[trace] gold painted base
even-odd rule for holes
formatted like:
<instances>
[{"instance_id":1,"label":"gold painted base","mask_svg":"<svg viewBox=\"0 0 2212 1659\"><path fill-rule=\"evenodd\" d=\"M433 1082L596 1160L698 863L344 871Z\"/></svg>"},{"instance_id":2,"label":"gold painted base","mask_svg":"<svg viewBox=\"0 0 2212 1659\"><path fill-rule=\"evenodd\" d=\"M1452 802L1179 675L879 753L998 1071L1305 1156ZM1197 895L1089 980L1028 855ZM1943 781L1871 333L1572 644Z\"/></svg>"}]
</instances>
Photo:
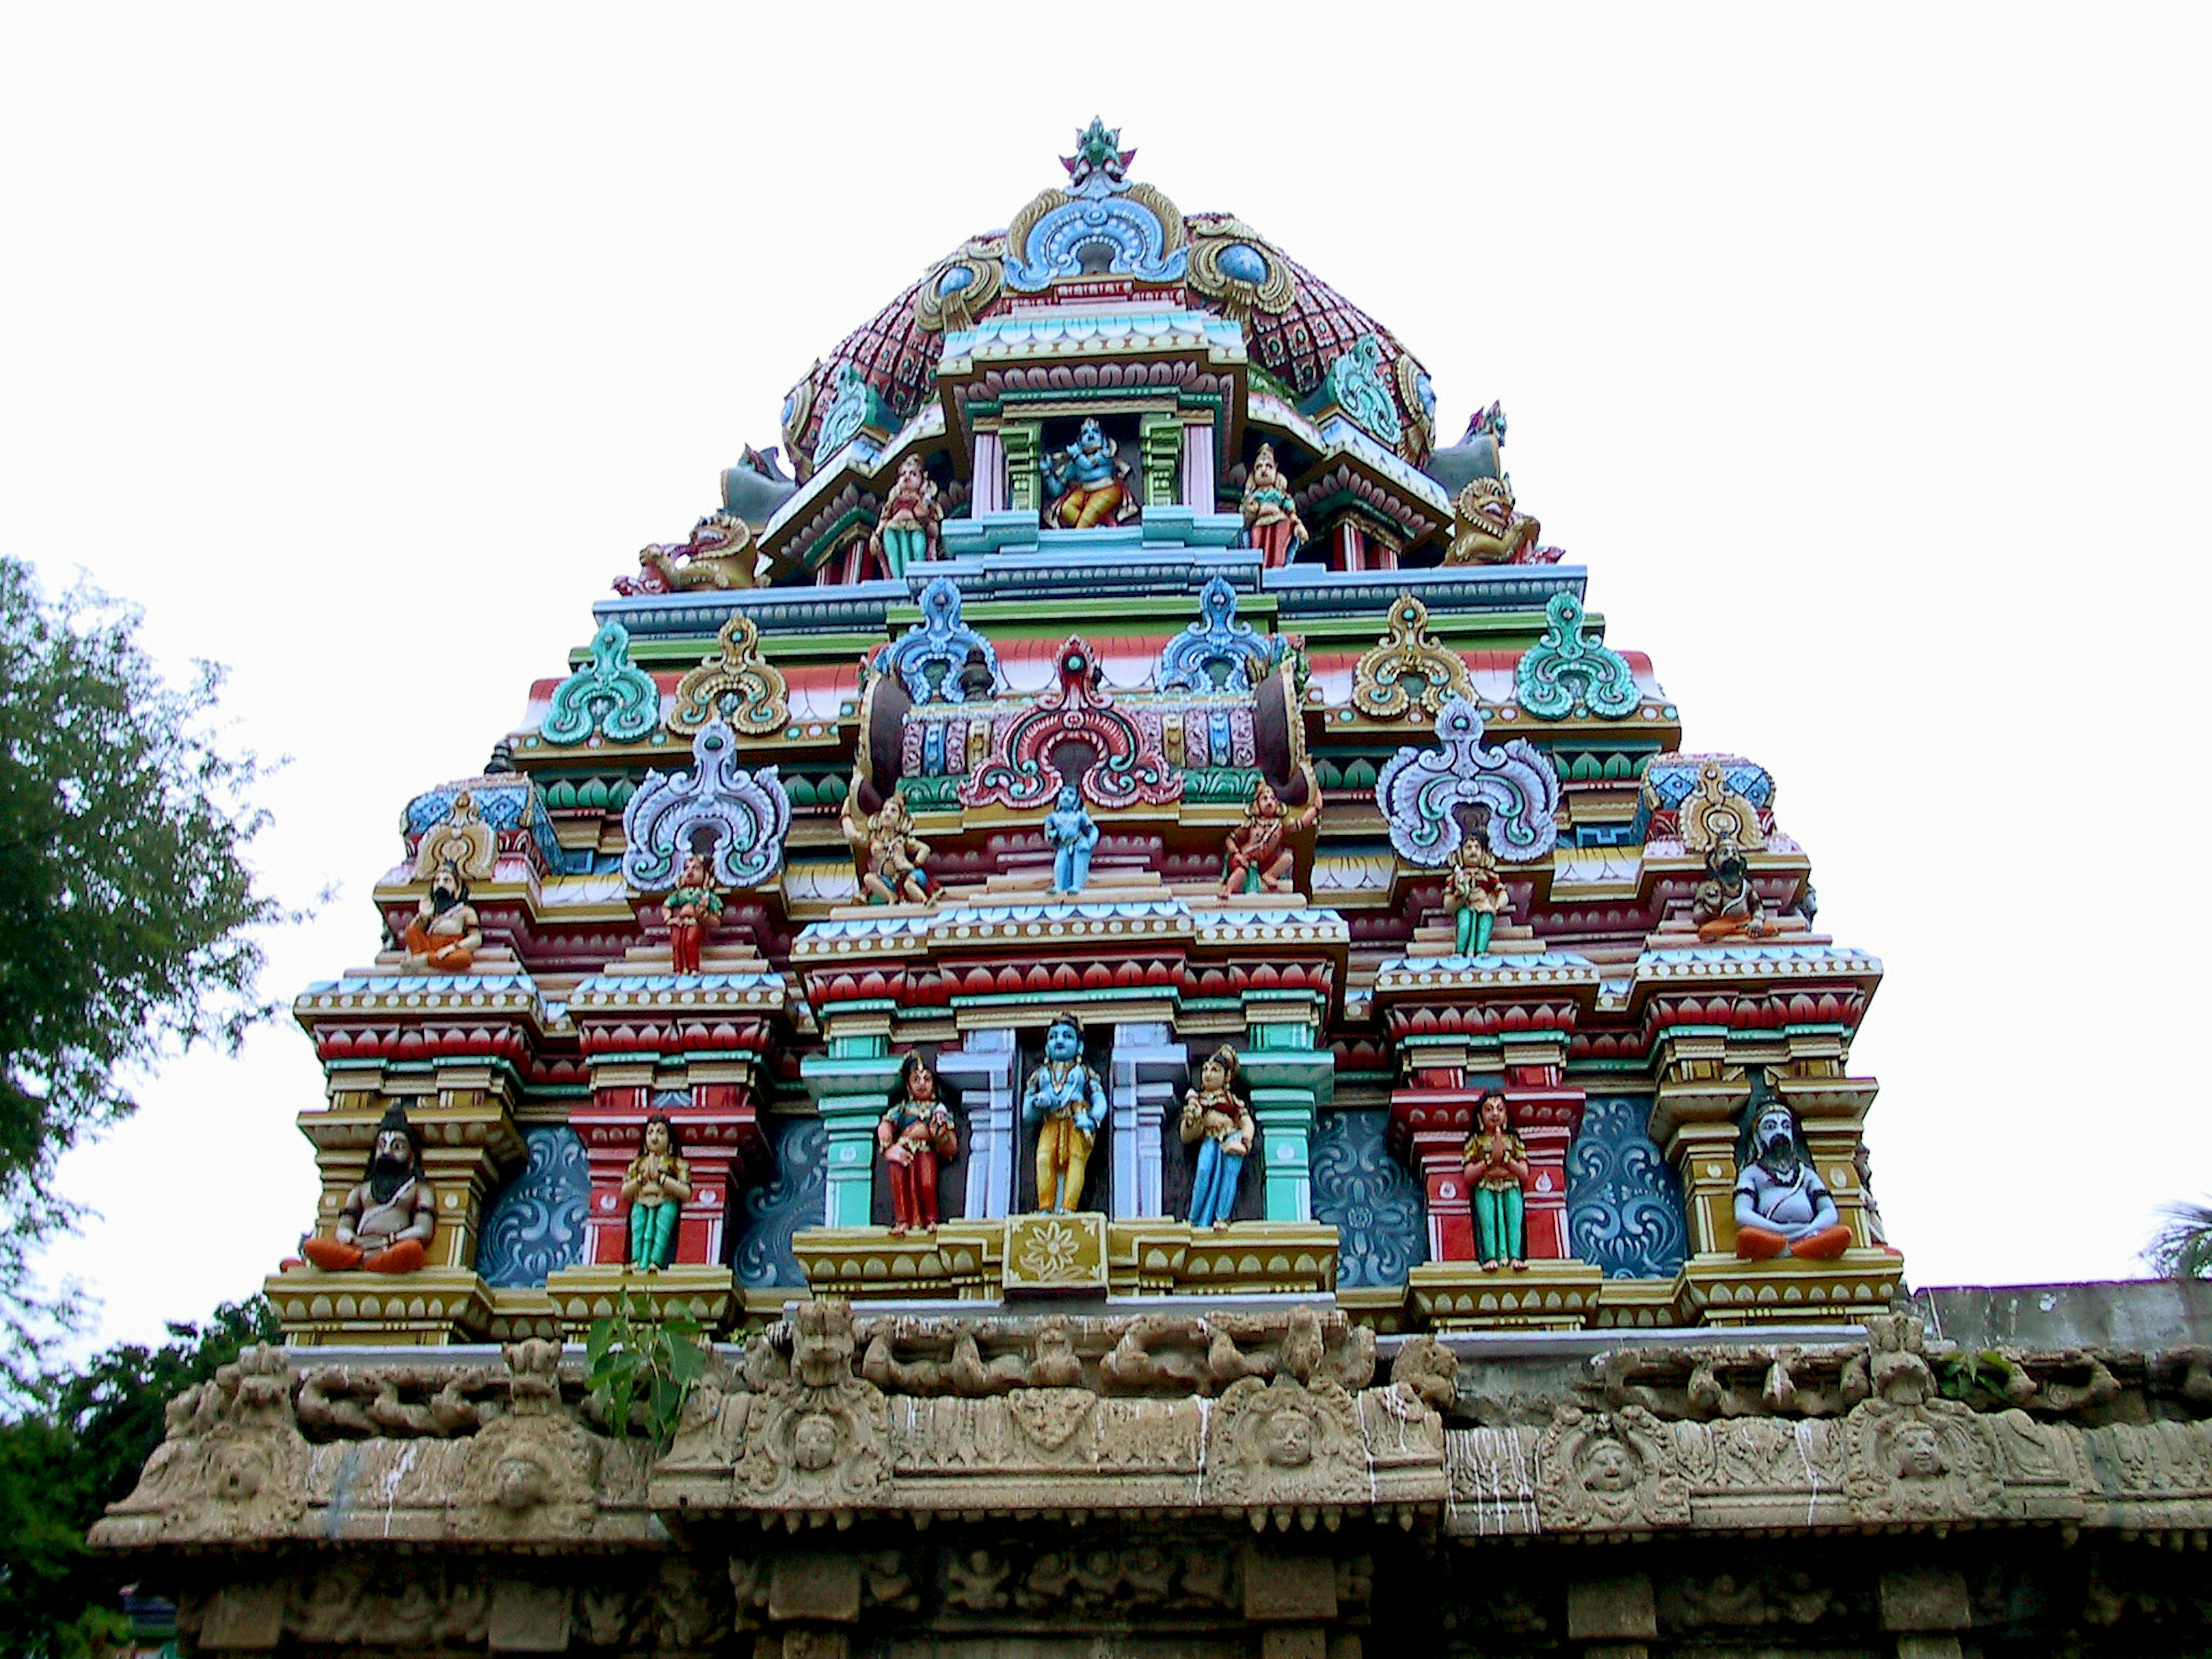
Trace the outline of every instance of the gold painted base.
<instances>
[{"instance_id":1,"label":"gold painted base","mask_svg":"<svg viewBox=\"0 0 2212 1659\"><path fill-rule=\"evenodd\" d=\"M1850 1322L1886 1311L1902 1279L1905 1258L1883 1249L1854 1248L1834 1261L1803 1261L1786 1256L1759 1262L1717 1255L1693 1256L1682 1271L1682 1312L1686 1322L1707 1325Z\"/></svg>"},{"instance_id":2,"label":"gold painted base","mask_svg":"<svg viewBox=\"0 0 2212 1659\"><path fill-rule=\"evenodd\" d=\"M655 1321L678 1315L711 1330L720 1329L731 1317L735 1297L734 1277L727 1267L682 1264L649 1273L609 1263L556 1270L549 1276L545 1290L565 1333L580 1339L594 1320L615 1315L625 1303L649 1310Z\"/></svg>"},{"instance_id":3,"label":"gold painted base","mask_svg":"<svg viewBox=\"0 0 2212 1659\"><path fill-rule=\"evenodd\" d=\"M1336 1229L1321 1224L1248 1222L1216 1231L1165 1218L1110 1221L1095 1212L1061 1216L1034 1213L985 1221L957 1221L896 1238L880 1227L806 1230L793 1243L812 1295L867 1301L933 1298L996 1301L1007 1295L1082 1293L1125 1295L1262 1293L1325 1294L1334 1288L1338 1254Z\"/></svg>"},{"instance_id":4,"label":"gold painted base","mask_svg":"<svg viewBox=\"0 0 2212 1659\"><path fill-rule=\"evenodd\" d=\"M961 1220L894 1237L885 1228L819 1228L800 1231L793 1238L793 1248L813 1296L844 1297L854 1301L922 1298L995 1299L1000 1295L1004 1222Z\"/></svg>"},{"instance_id":5,"label":"gold painted base","mask_svg":"<svg viewBox=\"0 0 2212 1659\"><path fill-rule=\"evenodd\" d=\"M1587 1325L1600 1303L1603 1271L1595 1264L1577 1261L1539 1260L1517 1271L1504 1267L1486 1271L1472 1261L1433 1261L1415 1266L1407 1275L1411 1301L1431 1328L1442 1331L1492 1328L1573 1329Z\"/></svg>"},{"instance_id":6,"label":"gold painted base","mask_svg":"<svg viewBox=\"0 0 2212 1659\"><path fill-rule=\"evenodd\" d=\"M489 1331L491 1292L477 1274L464 1269L428 1267L407 1274L383 1274L356 1271L331 1273L305 1264L268 1277L264 1290L276 1310L287 1343L293 1346L432 1346L479 1340Z\"/></svg>"},{"instance_id":7,"label":"gold painted base","mask_svg":"<svg viewBox=\"0 0 2212 1659\"><path fill-rule=\"evenodd\" d=\"M1320 1223L1239 1222L1217 1231L1166 1218L1115 1221L1109 1229L1109 1275L1116 1294L1328 1293L1334 1287L1339 1243L1336 1228Z\"/></svg>"}]
</instances>

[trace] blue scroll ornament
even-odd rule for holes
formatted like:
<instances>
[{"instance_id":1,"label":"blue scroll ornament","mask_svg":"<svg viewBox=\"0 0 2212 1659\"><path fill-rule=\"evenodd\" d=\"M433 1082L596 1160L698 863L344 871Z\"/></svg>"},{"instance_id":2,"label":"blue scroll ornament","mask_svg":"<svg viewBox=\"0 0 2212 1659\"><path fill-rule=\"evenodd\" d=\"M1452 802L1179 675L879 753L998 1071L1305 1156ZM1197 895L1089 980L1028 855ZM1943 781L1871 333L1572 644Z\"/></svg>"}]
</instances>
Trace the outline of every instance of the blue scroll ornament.
<instances>
[{"instance_id":1,"label":"blue scroll ornament","mask_svg":"<svg viewBox=\"0 0 2212 1659\"><path fill-rule=\"evenodd\" d=\"M505 1289L541 1286L552 1271L577 1265L583 1260L590 1181L588 1163L581 1139L567 1126L538 1126L523 1131L527 1154L526 1166L489 1205L479 1237L476 1272L489 1285Z\"/></svg>"},{"instance_id":2,"label":"blue scroll ornament","mask_svg":"<svg viewBox=\"0 0 2212 1659\"><path fill-rule=\"evenodd\" d=\"M1170 640L1157 660L1155 677L1158 690L1249 694L1282 654L1281 640L1261 635L1250 625L1237 622L1237 592L1227 580L1216 575L1206 583L1199 598L1201 617Z\"/></svg>"},{"instance_id":3,"label":"blue scroll ornament","mask_svg":"<svg viewBox=\"0 0 2212 1659\"><path fill-rule=\"evenodd\" d=\"M736 765L736 738L728 726L717 717L702 729L692 744L696 769L687 773L649 772L624 809L623 823L628 844L622 864L625 880L639 891L665 891L674 884L684 858L695 849L702 830L715 836L711 867L716 881L731 887L755 886L770 880L781 867L791 811L789 799L773 765L749 772Z\"/></svg>"},{"instance_id":4,"label":"blue scroll ornament","mask_svg":"<svg viewBox=\"0 0 2212 1659\"><path fill-rule=\"evenodd\" d=\"M1602 1268L1607 1277L1668 1278L1680 1268L1689 1251L1686 1213L1680 1180L1648 1133L1649 1099L1593 1097L1589 1100L1567 1163L1567 1222L1571 1253Z\"/></svg>"},{"instance_id":5,"label":"blue scroll ornament","mask_svg":"<svg viewBox=\"0 0 2212 1659\"><path fill-rule=\"evenodd\" d=\"M1584 611L1573 594L1559 591L1547 604L1547 627L1535 645L1522 653L1516 668L1516 698L1522 708L1536 719L1558 720L1581 710L1611 719L1633 714L1642 702L1626 658L1583 632Z\"/></svg>"},{"instance_id":6,"label":"blue scroll ornament","mask_svg":"<svg viewBox=\"0 0 2212 1659\"><path fill-rule=\"evenodd\" d=\"M961 702L966 699L959 678L971 650L980 648L994 684L1000 680L1000 662L989 641L962 621L962 592L951 577L937 576L926 585L919 601L923 620L885 648L878 665L882 671L896 675L915 703Z\"/></svg>"},{"instance_id":7,"label":"blue scroll ornament","mask_svg":"<svg viewBox=\"0 0 2212 1659\"><path fill-rule=\"evenodd\" d=\"M592 662L576 669L554 692L551 708L540 729L544 741L558 745L580 744L598 732L617 742L638 741L652 732L659 721L659 698L652 678L627 660L628 633L620 623L609 619L592 641Z\"/></svg>"},{"instance_id":8,"label":"blue scroll ornament","mask_svg":"<svg viewBox=\"0 0 2212 1659\"><path fill-rule=\"evenodd\" d=\"M1480 711L1463 697L1449 700L1435 723L1439 749L1401 748L1384 767L1375 790L1395 851L1412 864L1434 867L1446 863L1463 836L1457 808L1478 804L1489 809L1486 839L1500 859L1520 863L1541 858L1556 845L1559 786L1554 769L1534 746L1521 738L1492 748L1483 745L1484 720Z\"/></svg>"}]
</instances>

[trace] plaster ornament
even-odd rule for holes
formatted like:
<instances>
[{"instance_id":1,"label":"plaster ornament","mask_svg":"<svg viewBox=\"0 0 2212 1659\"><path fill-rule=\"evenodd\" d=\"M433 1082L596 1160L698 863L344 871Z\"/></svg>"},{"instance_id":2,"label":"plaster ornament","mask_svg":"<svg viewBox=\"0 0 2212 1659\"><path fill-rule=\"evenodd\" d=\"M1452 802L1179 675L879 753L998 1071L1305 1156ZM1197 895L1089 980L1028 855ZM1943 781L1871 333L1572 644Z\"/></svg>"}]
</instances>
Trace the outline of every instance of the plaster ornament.
<instances>
[{"instance_id":1,"label":"plaster ornament","mask_svg":"<svg viewBox=\"0 0 2212 1659\"><path fill-rule=\"evenodd\" d=\"M1437 399L1432 379L1410 355L1401 355L1395 364L1395 375L1400 405L1407 412L1401 453L1417 466L1425 465L1433 450L1436 434Z\"/></svg>"},{"instance_id":2,"label":"plaster ornament","mask_svg":"<svg viewBox=\"0 0 2212 1659\"><path fill-rule=\"evenodd\" d=\"M1558 775L1547 758L1524 738L1514 738L1501 745L1485 746L1483 716L1471 702L1456 697L1448 702L1436 722L1438 749L1401 748L1383 768L1375 793L1389 823L1391 844L1400 856L1419 866L1440 866L1454 854L1465 834L1459 809L1476 805L1489 809L1480 830L1494 854L1507 861L1527 862L1547 855L1557 842L1556 815L1560 798Z\"/></svg>"},{"instance_id":3,"label":"plaster ornament","mask_svg":"<svg viewBox=\"0 0 2212 1659\"><path fill-rule=\"evenodd\" d=\"M915 290L914 313L917 325L930 332L950 332L973 329L978 318L994 303L1004 288L1005 237L995 235L972 239L932 270Z\"/></svg>"},{"instance_id":4,"label":"plaster ornament","mask_svg":"<svg viewBox=\"0 0 2212 1659\"><path fill-rule=\"evenodd\" d=\"M1674 1439L1654 1415L1638 1406L1611 1413L1589 1413L1577 1406L1559 1407L1536 1446L1536 1496L1542 1528L1547 1532L1643 1529L1686 1525L1690 1519L1690 1489L1680 1472Z\"/></svg>"},{"instance_id":5,"label":"plaster ornament","mask_svg":"<svg viewBox=\"0 0 2212 1659\"><path fill-rule=\"evenodd\" d=\"M307 1504L309 1450L291 1407L293 1372L282 1349L257 1345L166 1406L166 1437L150 1456L130 1496L111 1506L101 1527L105 1542L234 1542L286 1538L299 1530Z\"/></svg>"},{"instance_id":6,"label":"plaster ornament","mask_svg":"<svg viewBox=\"0 0 2212 1659\"><path fill-rule=\"evenodd\" d=\"M880 671L896 676L915 703L961 702L969 698L968 668L977 653L995 685L1000 675L998 657L990 641L963 621L961 590L949 576L933 577L923 588L919 602L922 619L883 650L878 664Z\"/></svg>"},{"instance_id":7,"label":"plaster ornament","mask_svg":"<svg viewBox=\"0 0 2212 1659\"><path fill-rule=\"evenodd\" d=\"M1250 625L1237 620L1238 600L1235 587L1224 577L1210 577L1200 592L1200 619L1188 624L1163 647L1155 666L1155 684L1159 690L1249 694L1281 658L1282 641L1261 636Z\"/></svg>"},{"instance_id":8,"label":"plaster ornament","mask_svg":"<svg viewBox=\"0 0 2212 1659\"><path fill-rule=\"evenodd\" d=\"M750 617L733 614L717 632L718 654L704 659L679 680L666 723L672 732L692 736L718 717L740 735L760 737L780 732L789 720L788 690L785 676L760 653L758 627Z\"/></svg>"},{"instance_id":9,"label":"plaster ornament","mask_svg":"<svg viewBox=\"0 0 2212 1659\"><path fill-rule=\"evenodd\" d=\"M664 890L674 885L686 854L699 851L702 837L713 837L708 868L714 880L731 888L765 885L781 870L790 823L790 801L773 764L748 771L736 765L737 744L732 730L718 717L709 720L693 739L694 769L669 775L652 769L623 808L624 880L640 891Z\"/></svg>"},{"instance_id":10,"label":"plaster ornament","mask_svg":"<svg viewBox=\"0 0 2212 1659\"><path fill-rule=\"evenodd\" d=\"M1195 1170L1188 1217L1193 1227L1228 1228L1235 1205L1241 1168L1255 1144L1257 1131L1247 1100L1237 1085L1240 1066L1235 1048L1225 1044L1215 1049L1202 1063L1197 1085L1187 1091L1177 1130L1184 1145L1197 1146Z\"/></svg>"},{"instance_id":11,"label":"plaster ornament","mask_svg":"<svg viewBox=\"0 0 2212 1659\"><path fill-rule=\"evenodd\" d=\"M938 1075L920 1052L909 1052L901 1064L896 1082L876 1128L876 1139L889 1176L895 1218L890 1232L896 1237L913 1230L934 1231L939 1222L938 1177L940 1162L953 1158L958 1152L957 1133Z\"/></svg>"},{"instance_id":12,"label":"plaster ornament","mask_svg":"<svg viewBox=\"0 0 2212 1659\"><path fill-rule=\"evenodd\" d=\"M1516 699L1524 710L1537 719L1557 720L1575 714L1618 719L1635 713L1642 702L1626 659L1584 631L1585 615L1580 602L1571 592L1553 592L1547 603L1547 627L1536 643L1522 653L1516 666Z\"/></svg>"},{"instance_id":13,"label":"plaster ornament","mask_svg":"<svg viewBox=\"0 0 2212 1659\"><path fill-rule=\"evenodd\" d=\"M450 864L465 883L491 880L495 870L496 835L482 819L471 791L458 792L443 822L424 833L418 846L412 874L415 881L430 880L441 865Z\"/></svg>"},{"instance_id":14,"label":"plaster ornament","mask_svg":"<svg viewBox=\"0 0 2212 1659\"><path fill-rule=\"evenodd\" d=\"M1280 471L1272 444L1261 444L1243 489L1240 507L1249 545L1262 552L1264 568L1277 568L1292 562L1300 547L1311 540L1311 533L1297 511L1296 502Z\"/></svg>"},{"instance_id":15,"label":"plaster ornament","mask_svg":"<svg viewBox=\"0 0 2212 1659\"><path fill-rule=\"evenodd\" d=\"M640 1132L640 1150L626 1168L618 1198L627 1209L628 1264L640 1271L654 1272L668 1267L674 1261L682 1205L691 1198L694 1190L689 1164L682 1155L676 1131L667 1116L658 1112L647 1118Z\"/></svg>"},{"instance_id":16,"label":"plaster ornament","mask_svg":"<svg viewBox=\"0 0 2212 1659\"><path fill-rule=\"evenodd\" d=\"M473 1540L546 1541L588 1538L597 1516L603 1442L572 1417L559 1412L513 1413L495 1419L467 1441L466 1460L447 1522L448 1535Z\"/></svg>"},{"instance_id":17,"label":"plaster ornament","mask_svg":"<svg viewBox=\"0 0 2212 1659\"><path fill-rule=\"evenodd\" d=\"M1110 809L1135 805L1166 805L1183 798L1184 776L1163 751L1163 720L1157 709L1125 710L1105 686L1096 647L1079 635L1063 641L1055 665L1056 684L1010 718L994 723L988 756L978 757L957 794L965 806L1032 807L1054 798L1066 782L1054 757L1070 744L1089 750L1094 758L1075 781L1083 798L1097 807Z\"/></svg>"},{"instance_id":18,"label":"plaster ornament","mask_svg":"<svg viewBox=\"0 0 2212 1659\"><path fill-rule=\"evenodd\" d=\"M802 1303L793 1314L791 1376L769 1383L749 1404L741 1451L735 1471L738 1492L747 1504L756 1507L842 1509L883 1502L890 1491L890 1418L882 1392L853 1374L854 1342L851 1307L842 1302Z\"/></svg>"},{"instance_id":19,"label":"plaster ornament","mask_svg":"<svg viewBox=\"0 0 2212 1659\"><path fill-rule=\"evenodd\" d=\"M823 410L812 453L816 467L824 464L853 441L871 421L878 425L891 425L881 414L881 399L863 374L851 362L839 363L833 377L830 400Z\"/></svg>"},{"instance_id":20,"label":"plaster ornament","mask_svg":"<svg viewBox=\"0 0 2212 1659\"><path fill-rule=\"evenodd\" d=\"M1708 757L1698 763L1696 785L1676 809L1679 832L1687 851L1704 854L1728 845L1740 850L1759 850L1767 845L1767 836L1760 823L1758 807L1730 787L1722 762Z\"/></svg>"},{"instance_id":21,"label":"plaster ornament","mask_svg":"<svg viewBox=\"0 0 2212 1659\"><path fill-rule=\"evenodd\" d=\"M1462 657L1436 641L1429 631L1426 605L1409 594L1404 594L1391 606L1386 635L1355 664L1352 702L1362 713L1376 719L1411 717L1417 712L1434 719L1454 697L1472 702L1476 696Z\"/></svg>"},{"instance_id":22,"label":"plaster ornament","mask_svg":"<svg viewBox=\"0 0 2212 1659\"><path fill-rule=\"evenodd\" d=\"M1458 1364L1456 1357L1433 1337L1424 1334L1407 1338L1394 1358L1389 1374L1392 1385L1411 1395L1432 1411L1441 1413L1452 1408L1457 1398Z\"/></svg>"},{"instance_id":23,"label":"plaster ornament","mask_svg":"<svg viewBox=\"0 0 2212 1659\"><path fill-rule=\"evenodd\" d=\"M1388 447L1397 447L1405 433L1392 389L1383 374L1384 350L1379 336L1369 331L1356 337L1348 350L1330 362L1318 392L1307 402L1311 407L1334 401L1351 420Z\"/></svg>"},{"instance_id":24,"label":"plaster ornament","mask_svg":"<svg viewBox=\"0 0 2212 1659\"><path fill-rule=\"evenodd\" d=\"M616 578L613 590L626 597L690 592L715 592L749 589L757 586L759 550L751 526L730 512L717 510L700 518L684 543L647 544L638 551L638 574Z\"/></svg>"},{"instance_id":25,"label":"plaster ornament","mask_svg":"<svg viewBox=\"0 0 2212 1659\"><path fill-rule=\"evenodd\" d=\"M328 1273L361 1269L379 1274L403 1274L424 1267L436 1224L436 1195L423 1173L419 1138L400 1106L388 1108L378 1127L364 1180L349 1190L343 1202L333 1237L311 1236L301 1240L301 1254L316 1267Z\"/></svg>"},{"instance_id":26,"label":"plaster ornament","mask_svg":"<svg viewBox=\"0 0 2212 1659\"><path fill-rule=\"evenodd\" d=\"M468 972L484 942L478 914L471 901L469 885L459 866L451 858L440 860L431 873L429 890L419 902L416 915L409 921L400 942L407 969L416 973L458 975Z\"/></svg>"},{"instance_id":27,"label":"plaster ornament","mask_svg":"<svg viewBox=\"0 0 2212 1659\"><path fill-rule=\"evenodd\" d=\"M894 792L872 815L863 816L857 806L860 780L856 773L840 813L842 833L853 854L865 902L868 903L928 903L934 893L924 865L929 854L929 845L915 834L913 820L903 792Z\"/></svg>"},{"instance_id":28,"label":"plaster ornament","mask_svg":"<svg viewBox=\"0 0 2212 1659\"><path fill-rule=\"evenodd\" d=\"M1044 191L1015 215L1007 229L1005 275L1008 287L1018 293L1040 292L1057 282L1116 275L1157 284L1183 280L1189 258L1182 214L1164 195L1149 185L1129 182L1126 171L1136 151L1119 149L1119 133L1096 119L1079 135L1077 155L1061 159L1069 173L1070 189Z\"/></svg>"},{"instance_id":29,"label":"plaster ornament","mask_svg":"<svg viewBox=\"0 0 2212 1659\"><path fill-rule=\"evenodd\" d=\"M927 477L919 454L910 452L902 459L867 544L890 579L902 580L911 566L939 555L939 527L944 516L935 484Z\"/></svg>"},{"instance_id":30,"label":"plaster ornament","mask_svg":"<svg viewBox=\"0 0 2212 1659\"><path fill-rule=\"evenodd\" d=\"M1191 227L1188 282L1193 290L1216 301L1223 313L1243 323L1255 312L1278 316L1288 311L1297 299L1297 287L1289 262L1249 226L1237 219L1218 216L1204 216Z\"/></svg>"},{"instance_id":31,"label":"plaster ornament","mask_svg":"<svg viewBox=\"0 0 2212 1659\"><path fill-rule=\"evenodd\" d=\"M592 638L591 661L573 672L556 690L539 733L545 743L560 746L580 744L600 734L611 742L636 742L649 735L659 719L659 695L651 677L628 661L629 631L618 622L609 619Z\"/></svg>"},{"instance_id":32,"label":"plaster ornament","mask_svg":"<svg viewBox=\"0 0 2212 1659\"><path fill-rule=\"evenodd\" d=\"M1510 479L1498 476L1473 477L1457 491L1453 502L1453 535L1441 562L1448 566L1537 562L1540 521L1518 512Z\"/></svg>"}]
</instances>

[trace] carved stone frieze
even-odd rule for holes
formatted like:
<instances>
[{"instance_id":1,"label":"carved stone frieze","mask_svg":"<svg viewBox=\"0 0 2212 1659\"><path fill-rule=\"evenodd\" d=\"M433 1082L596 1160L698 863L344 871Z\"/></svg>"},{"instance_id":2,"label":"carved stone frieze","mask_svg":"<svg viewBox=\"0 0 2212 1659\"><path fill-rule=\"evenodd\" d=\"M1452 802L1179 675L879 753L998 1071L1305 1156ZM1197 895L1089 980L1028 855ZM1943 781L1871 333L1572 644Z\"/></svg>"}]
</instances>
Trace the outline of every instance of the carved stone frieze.
<instances>
[{"instance_id":1,"label":"carved stone frieze","mask_svg":"<svg viewBox=\"0 0 2212 1659\"><path fill-rule=\"evenodd\" d=\"M1690 1519L1690 1495L1673 1436L1648 1410L1632 1405L1613 1413L1591 1413L1575 1407L1562 1407L1538 1443L1535 1455L1537 1508L1546 1531L1640 1530L1687 1525Z\"/></svg>"}]
</instances>

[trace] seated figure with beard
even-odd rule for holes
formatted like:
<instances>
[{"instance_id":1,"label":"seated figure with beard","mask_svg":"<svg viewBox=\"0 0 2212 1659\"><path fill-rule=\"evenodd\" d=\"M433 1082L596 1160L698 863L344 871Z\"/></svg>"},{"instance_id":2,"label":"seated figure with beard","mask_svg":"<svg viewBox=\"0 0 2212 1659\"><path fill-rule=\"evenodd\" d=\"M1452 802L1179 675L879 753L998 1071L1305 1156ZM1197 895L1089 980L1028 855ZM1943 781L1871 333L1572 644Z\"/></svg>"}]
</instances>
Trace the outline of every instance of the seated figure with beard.
<instances>
[{"instance_id":1,"label":"seated figure with beard","mask_svg":"<svg viewBox=\"0 0 2212 1659\"><path fill-rule=\"evenodd\" d=\"M416 918L406 928L403 945L409 967L422 971L459 974L468 970L484 942L477 915L469 899L467 886L456 863L443 859L433 876L430 890L421 902Z\"/></svg>"},{"instance_id":2,"label":"seated figure with beard","mask_svg":"<svg viewBox=\"0 0 2212 1659\"><path fill-rule=\"evenodd\" d=\"M362 1270L384 1273L409 1273L425 1265L435 1222L434 1193L422 1175L419 1143L403 1110L396 1105L386 1111L379 1125L366 1180L350 1190L341 1210L335 1237L312 1237L303 1239L301 1250L308 1261L325 1271Z\"/></svg>"},{"instance_id":3,"label":"seated figure with beard","mask_svg":"<svg viewBox=\"0 0 2212 1659\"><path fill-rule=\"evenodd\" d=\"M1788 1253L1802 1259L1832 1259L1841 1255L1852 1242L1850 1230L1840 1223L1837 1206L1818 1175L1793 1110L1781 1100L1771 1098L1756 1107L1737 1148L1738 1176L1734 1190L1734 1212L1737 1227L1737 1255L1759 1261Z\"/></svg>"}]
</instances>

